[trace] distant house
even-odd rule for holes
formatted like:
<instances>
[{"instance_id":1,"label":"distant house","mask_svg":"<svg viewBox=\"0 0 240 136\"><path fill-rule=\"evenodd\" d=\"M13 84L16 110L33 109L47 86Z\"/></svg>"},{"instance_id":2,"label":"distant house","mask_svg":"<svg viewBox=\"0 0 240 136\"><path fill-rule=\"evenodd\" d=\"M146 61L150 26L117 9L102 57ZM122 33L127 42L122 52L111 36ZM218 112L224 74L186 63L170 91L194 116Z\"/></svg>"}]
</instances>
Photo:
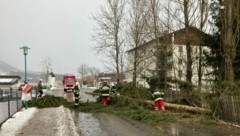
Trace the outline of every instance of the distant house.
<instances>
[{"instance_id":1,"label":"distant house","mask_svg":"<svg viewBox=\"0 0 240 136\"><path fill-rule=\"evenodd\" d=\"M20 76L12 75L0 75L0 89L3 90L9 90L11 86L13 88L18 88L19 86L19 79L21 79L21 78Z\"/></svg>"},{"instance_id":2,"label":"distant house","mask_svg":"<svg viewBox=\"0 0 240 136\"><path fill-rule=\"evenodd\" d=\"M83 85L92 86L94 86L95 83L93 82L95 82L94 77L90 76L85 76L83 81Z\"/></svg>"},{"instance_id":3,"label":"distant house","mask_svg":"<svg viewBox=\"0 0 240 136\"><path fill-rule=\"evenodd\" d=\"M55 87L55 79L56 81L55 77L56 78L54 73L52 71L49 73L48 80L48 84L52 86L53 87Z\"/></svg>"},{"instance_id":4,"label":"distant house","mask_svg":"<svg viewBox=\"0 0 240 136\"><path fill-rule=\"evenodd\" d=\"M139 48L134 48L127 51L128 56L127 75L127 81L132 81L133 74L133 66L134 50L138 50L143 54L137 57L142 60L139 62L137 74L137 82L138 84L148 88L149 86L146 81L146 77L150 77L156 74L156 62L157 60L155 55L156 53L156 43L157 41L159 46L163 45L167 46L166 54L167 54L166 62L167 68L167 77L173 79L181 80L186 81L187 55L186 48L185 41L186 43L185 35L186 29L184 28L177 31L172 32L153 40L146 42L138 47ZM202 49L207 52L211 50L205 45L202 45L204 38L211 36L194 27L190 27L188 33L189 31L189 41L192 48L192 61L193 59L192 68L193 72L192 81L193 84L197 84L198 80L198 76L199 56L199 47L201 43ZM202 84L207 84L205 79L210 78L205 75L210 72L211 72L211 68L205 66L202 71L202 80L203 80Z\"/></svg>"},{"instance_id":5,"label":"distant house","mask_svg":"<svg viewBox=\"0 0 240 136\"><path fill-rule=\"evenodd\" d=\"M117 82L117 78L116 73L101 73L99 74L95 77L97 85L98 84L101 82L106 81L109 83L116 83ZM125 80L125 74L120 74L119 80L121 81Z\"/></svg>"}]
</instances>

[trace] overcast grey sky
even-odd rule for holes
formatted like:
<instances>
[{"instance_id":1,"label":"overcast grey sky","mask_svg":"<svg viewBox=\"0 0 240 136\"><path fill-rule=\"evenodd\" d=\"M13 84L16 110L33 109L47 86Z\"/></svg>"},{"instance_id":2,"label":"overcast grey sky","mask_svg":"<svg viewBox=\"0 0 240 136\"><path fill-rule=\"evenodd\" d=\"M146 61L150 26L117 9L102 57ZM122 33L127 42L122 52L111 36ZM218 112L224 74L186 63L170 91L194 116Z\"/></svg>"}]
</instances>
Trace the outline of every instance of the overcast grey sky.
<instances>
[{"instance_id":1,"label":"overcast grey sky","mask_svg":"<svg viewBox=\"0 0 240 136\"><path fill-rule=\"evenodd\" d=\"M103 66L100 63L100 57L95 56L94 52L91 52L91 45L95 44L91 39L91 33L93 33L93 27L94 21L90 19L92 13L96 12L102 0L0 0L0 60L2 60L13 66L22 70L24 69L24 59L23 52L18 48L24 45L29 46L31 49L27 57L28 63L28 69L34 71L42 71L40 64L46 56L51 58L53 66L53 70L56 73L77 73L77 68L80 64L85 63L91 66L99 67L103 70Z\"/></svg>"}]
</instances>

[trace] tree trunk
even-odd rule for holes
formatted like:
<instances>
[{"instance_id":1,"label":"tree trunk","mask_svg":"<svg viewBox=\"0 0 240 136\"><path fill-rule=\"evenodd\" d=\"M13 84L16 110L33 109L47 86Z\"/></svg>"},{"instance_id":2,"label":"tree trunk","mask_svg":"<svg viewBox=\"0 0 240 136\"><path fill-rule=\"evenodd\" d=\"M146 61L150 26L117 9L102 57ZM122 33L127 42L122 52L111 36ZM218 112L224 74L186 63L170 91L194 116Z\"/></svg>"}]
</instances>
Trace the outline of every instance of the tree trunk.
<instances>
[{"instance_id":1,"label":"tree trunk","mask_svg":"<svg viewBox=\"0 0 240 136\"><path fill-rule=\"evenodd\" d=\"M204 114L206 114L211 115L212 113L213 112L207 109L196 107L195 107L184 105L175 104L164 102L166 108L176 109L177 110L181 110L189 112ZM146 103L149 104L154 105L154 101L145 100Z\"/></svg>"},{"instance_id":2,"label":"tree trunk","mask_svg":"<svg viewBox=\"0 0 240 136\"><path fill-rule=\"evenodd\" d=\"M158 80L157 87L162 89L166 89L167 88L166 83L167 79L166 58L166 49L164 43L160 44L158 38L159 38L158 32L159 34L158 21L158 11L156 5L157 5L157 1L155 0L151 0L151 7L153 23L153 29L154 38L156 41L155 45L156 47L156 71Z\"/></svg>"},{"instance_id":3,"label":"tree trunk","mask_svg":"<svg viewBox=\"0 0 240 136\"><path fill-rule=\"evenodd\" d=\"M115 45L116 43L116 60L115 58L116 64L116 68L117 74L116 72L117 84L118 84L120 80L119 78L120 76L119 63L119 54L120 54L118 42L118 32L115 36L116 41L115 39L116 42Z\"/></svg>"},{"instance_id":4,"label":"tree trunk","mask_svg":"<svg viewBox=\"0 0 240 136\"><path fill-rule=\"evenodd\" d=\"M225 71L224 78L226 81L234 82L234 77L233 66L233 62L231 58L229 57L231 56L225 56L224 61L224 67Z\"/></svg>"},{"instance_id":5,"label":"tree trunk","mask_svg":"<svg viewBox=\"0 0 240 136\"><path fill-rule=\"evenodd\" d=\"M206 114L211 115L212 113L213 112L207 109L196 107L195 107L184 105L175 104L164 102L166 108L175 109L177 110L181 110L194 113ZM144 103L154 105L154 101L146 100L145 99ZM100 95L99 93L85 92L86 94L93 95ZM136 100L138 99L129 98L131 97L121 95L121 97L126 97L130 99Z\"/></svg>"},{"instance_id":6,"label":"tree trunk","mask_svg":"<svg viewBox=\"0 0 240 136\"><path fill-rule=\"evenodd\" d=\"M235 58L236 51L235 46L235 40L233 30L233 15L234 13L232 12L234 7L233 2L234 4L234 0L228 0L223 2L225 2L224 25L223 30L224 37L221 39L223 39L223 43L224 59L224 72L225 70L224 79L227 81L234 82L234 75L233 62Z\"/></svg>"},{"instance_id":7,"label":"tree trunk","mask_svg":"<svg viewBox=\"0 0 240 136\"><path fill-rule=\"evenodd\" d=\"M199 57L198 72L198 86L201 90L202 80L202 41L199 45ZM201 0L200 9L200 17L201 15L200 20L200 30L203 30L204 22L204 18L203 16L205 12L208 12L206 11L205 10L205 0ZM201 41L203 40L201 37Z\"/></svg>"},{"instance_id":8,"label":"tree trunk","mask_svg":"<svg viewBox=\"0 0 240 136\"><path fill-rule=\"evenodd\" d=\"M135 49L134 52L134 56L133 69L133 86L136 86L137 78L137 49Z\"/></svg>"},{"instance_id":9,"label":"tree trunk","mask_svg":"<svg viewBox=\"0 0 240 136\"><path fill-rule=\"evenodd\" d=\"M187 64L186 77L186 81L190 83L192 83L192 50L189 40L189 18L188 13L189 15L188 11L189 13L188 8L189 8L188 4L189 6L189 2L188 0L184 0L184 13L185 29L186 29L185 32L185 41L186 45L187 57Z\"/></svg>"}]
</instances>

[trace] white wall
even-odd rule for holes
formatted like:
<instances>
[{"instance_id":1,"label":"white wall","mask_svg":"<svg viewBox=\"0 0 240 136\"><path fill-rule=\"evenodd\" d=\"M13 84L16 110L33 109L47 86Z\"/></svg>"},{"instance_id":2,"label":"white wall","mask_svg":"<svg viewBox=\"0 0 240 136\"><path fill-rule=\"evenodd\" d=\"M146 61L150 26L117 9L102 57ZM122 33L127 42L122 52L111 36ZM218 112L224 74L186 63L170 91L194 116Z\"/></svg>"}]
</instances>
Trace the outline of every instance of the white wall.
<instances>
[{"instance_id":1,"label":"white wall","mask_svg":"<svg viewBox=\"0 0 240 136\"><path fill-rule=\"evenodd\" d=\"M185 45L181 45L173 44L174 45L170 45L167 47L172 47L172 51L173 53L172 58L169 58L169 61L172 61L173 65L172 69L167 70L168 77L173 77L171 78L182 80L186 80L187 56L186 46ZM140 76L145 74L145 76L152 76L152 74L147 70L155 70L156 68L156 60L155 56L153 56L143 60L139 66L140 67L144 67L147 63L147 67L141 71L141 72L137 78L138 83L144 86L149 87L149 86L146 81L143 80ZM199 53L199 46L196 46L192 45L192 53L193 63L192 68L193 72L192 81L193 84L197 85L198 81L198 77ZM133 58L133 51L129 52L128 53L128 61L126 79L128 82L132 81ZM214 77L206 77L205 74L212 71L212 69L208 67L202 67L203 74L202 75L202 79L207 79L212 78ZM150 44L149 44L147 49L143 49L149 52L151 51L152 52L154 48L154 43ZM209 47L203 46L202 49L206 51L210 51ZM211 84L210 82L202 81L202 84L205 85ZM181 49L179 51L179 48L183 48ZM182 61L182 63L179 62Z\"/></svg>"}]
</instances>

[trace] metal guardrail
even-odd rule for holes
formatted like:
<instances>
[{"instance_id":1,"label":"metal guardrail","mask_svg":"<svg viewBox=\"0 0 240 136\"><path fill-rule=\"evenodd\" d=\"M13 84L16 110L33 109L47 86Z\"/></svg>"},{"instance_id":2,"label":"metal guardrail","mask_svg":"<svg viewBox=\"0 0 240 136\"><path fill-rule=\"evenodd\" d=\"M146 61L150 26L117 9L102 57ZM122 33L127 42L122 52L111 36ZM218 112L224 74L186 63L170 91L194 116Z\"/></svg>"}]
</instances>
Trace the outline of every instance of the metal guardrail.
<instances>
[{"instance_id":1,"label":"metal guardrail","mask_svg":"<svg viewBox=\"0 0 240 136\"><path fill-rule=\"evenodd\" d=\"M10 118L17 112L23 108L22 99L21 101L22 92L17 89L10 88L7 90L1 90L0 88L0 126L8 119ZM37 97L37 89L33 89L31 93L31 98L36 97Z\"/></svg>"},{"instance_id":2,"label":"metal guardrail","mask_svg":"<svg viewBox=\"0 0 240 136\"><path fill-rule=\"evenodd\" d=\"M0 126L1 126L3 122L4 122L11 117L18 111L22 108L21 96L21 92L19 91L18 91L14 93L13 94L11 88L10 91L11 93L7 95L3 95L3 90L0 91Z\"/></svg>"}]
</instances>

